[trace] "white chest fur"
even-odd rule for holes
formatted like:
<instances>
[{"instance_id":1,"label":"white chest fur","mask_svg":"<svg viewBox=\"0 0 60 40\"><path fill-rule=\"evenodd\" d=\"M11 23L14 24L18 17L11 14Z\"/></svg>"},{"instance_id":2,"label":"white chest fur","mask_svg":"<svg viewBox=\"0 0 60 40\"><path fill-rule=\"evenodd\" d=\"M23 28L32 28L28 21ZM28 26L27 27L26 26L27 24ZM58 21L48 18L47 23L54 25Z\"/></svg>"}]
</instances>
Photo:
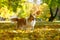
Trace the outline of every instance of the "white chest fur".
<instances>
[{"instance_id":1,"label":"white chest fur","mask_svg":"<svg viewBox=\"0 0 60 40\"><path fill-rule=\"evenodd\" d=\"M36 25L36 20L35 19L29 22L28 20L26 20L26 24L29 28L34 29L35 23Z\"/></svg>"},{"instance_id":2,"label":"white chest fur","mask_svg":"<svg viewBox=\"0 0 60 40\"><path fill-rule=\"evenodd\" d=\"M36 20L35 19L31 21L31 25L34 27L36 23Z\"/></svg>"}]
</instances>

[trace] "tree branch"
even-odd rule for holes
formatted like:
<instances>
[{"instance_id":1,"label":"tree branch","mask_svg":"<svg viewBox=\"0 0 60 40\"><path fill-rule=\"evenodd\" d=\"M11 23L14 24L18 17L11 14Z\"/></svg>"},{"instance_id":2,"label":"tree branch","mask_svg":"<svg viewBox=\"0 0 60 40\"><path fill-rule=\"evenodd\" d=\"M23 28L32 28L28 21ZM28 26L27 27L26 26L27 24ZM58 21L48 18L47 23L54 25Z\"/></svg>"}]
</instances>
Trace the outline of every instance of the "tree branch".
<instances>
[{"instance_id":1,"label":"tree branch","mask_svg":"<svg viewBox=\"0 0 60 40\"><path fill-rule=\"evenodd\" d=\"M50 12L52 18L53 16L52 8L50 6Z\"/></svg>"},{"instance_id":2,"label":"tree branch","mask_svg":"<svg viewBox=\"0 0 60 40\"><path fill-rule=\"evenodd\" d=\"M54 18L55 18L59 10L58 6L56 9L56 10Z\"/></svg>"}]
</instances>

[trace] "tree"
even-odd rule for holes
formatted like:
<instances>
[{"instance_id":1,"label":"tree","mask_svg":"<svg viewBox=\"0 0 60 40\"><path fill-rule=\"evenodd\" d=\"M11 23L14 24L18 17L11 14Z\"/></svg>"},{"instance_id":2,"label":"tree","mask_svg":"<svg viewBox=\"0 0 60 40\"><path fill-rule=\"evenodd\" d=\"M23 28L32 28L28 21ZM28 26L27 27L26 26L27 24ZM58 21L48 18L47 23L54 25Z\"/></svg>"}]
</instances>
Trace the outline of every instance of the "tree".
<instances>
[{"instance_id":1,"label":"tree","mask_svg":"<svg viewBox=\"0 0 60 40\"><path fill-rule=\"evenodd\" d=\"M25 17L27 12L26 13L27 5L25 3L27 0L2 0L0 1L0 18L2 16L3 18L6 18L6 16L7 14L10 14L8 15L10 17L9 15L14 16L14 15L11 15L15 13L15 14L18 13L18 15L16 16L21 17L24 16ZM3 15L5 14L5 17ZM6 11L6 9L8 10ZM18 11L20 11L18 12ZM3 10L4 9L4 10ZM20 10L19 10L20 9ZM4 12L4 13L3 13ZM6 13L6 14L5 13ZM25 15L25 16L24 15Z\"/></svg>"},{"instance_id":2,"label":"tree","mask_svg":"<svg viewBox=\"0 0 60 40\"><path fill-rule=\"evenodd\" d=\"M53 21L57 15L57 14L59 10L60 4L60 0L40 0L43 2L41 3L46 3L48 6L49 7L51 16L50 15L49 21Z\"/></svg>"}]
</instances>

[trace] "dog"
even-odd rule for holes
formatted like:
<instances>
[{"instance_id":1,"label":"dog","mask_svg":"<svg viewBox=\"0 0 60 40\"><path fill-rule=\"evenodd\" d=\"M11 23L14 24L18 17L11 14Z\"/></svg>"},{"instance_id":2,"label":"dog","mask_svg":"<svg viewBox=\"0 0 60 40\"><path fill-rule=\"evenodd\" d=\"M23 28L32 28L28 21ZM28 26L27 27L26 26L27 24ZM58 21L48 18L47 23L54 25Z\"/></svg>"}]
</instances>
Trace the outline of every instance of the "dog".
<instances>
[{"instance_id":1,"label":"dog","mask_svg":"<svg viewBox=\"0 0 60 40\"><path fill-rule=\"evenodd\" d=\"M35 24L36 22L35 18L31 13L30 16L27 18L11 18L11 21L16 22L17 22L16 30L17 29L21 29L23 30L26 29L24 30L29 29L34 29Z\"/></svg>"}]
</instances>

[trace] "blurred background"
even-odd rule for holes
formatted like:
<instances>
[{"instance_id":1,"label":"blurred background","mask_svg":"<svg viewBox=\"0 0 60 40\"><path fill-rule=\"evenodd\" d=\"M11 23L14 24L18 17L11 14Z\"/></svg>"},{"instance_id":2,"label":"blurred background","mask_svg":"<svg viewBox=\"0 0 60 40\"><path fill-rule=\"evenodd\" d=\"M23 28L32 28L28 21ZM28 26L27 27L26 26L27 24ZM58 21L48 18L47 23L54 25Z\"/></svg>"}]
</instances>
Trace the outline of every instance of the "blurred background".
<instances>
[{"instance_id":1,"label":"blurred background","mask_svg":"<svg viewBox=\"0 0 60 40\"><path fill-rule=\"evenodd\" d=\"M38 12L38 16L37 14L36 18L39 22L40 21L59 21L60 19L60 3L59 5L60 1L58 0L53 0L55 1L49 0L50 1L46 0L1 0L0 3L0 21L9 21L11 17L25 18L29 16L30 14L35 12L35 11L39 10L41 12Z\"/></svg>"}]
</instances>

